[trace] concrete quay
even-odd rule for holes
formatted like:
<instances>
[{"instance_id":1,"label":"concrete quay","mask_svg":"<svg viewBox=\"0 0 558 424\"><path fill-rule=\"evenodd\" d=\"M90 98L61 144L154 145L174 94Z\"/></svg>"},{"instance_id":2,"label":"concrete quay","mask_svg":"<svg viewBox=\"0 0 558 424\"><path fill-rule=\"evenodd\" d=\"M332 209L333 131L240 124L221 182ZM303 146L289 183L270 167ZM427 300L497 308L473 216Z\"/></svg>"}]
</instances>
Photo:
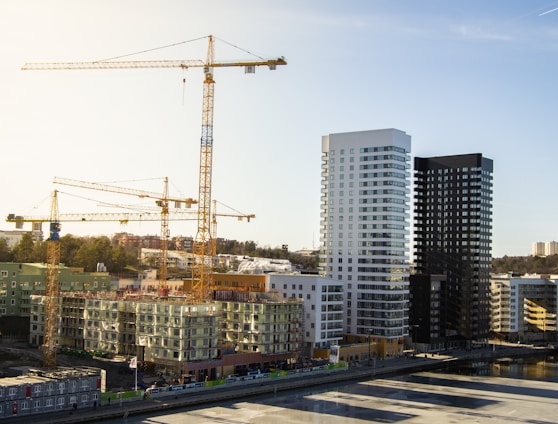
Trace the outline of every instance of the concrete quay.
<instances>
[{"instance_id":1,"label":"concrete quay","mask_svg":"<svg viewBox=\"0 0 558 424\"><path fill-rule=\"evenodd\" d=\"M470 351L453 351L447 354L419 354L414 358L393 358L368 362L364 361L346 369L295 374L287 377L239 382L211 388L204 388L192 393L168 392L168 396L124 403L114 402L110 405L102 405L95 408L62 411L36 416L31 415L7 418L0 421L11 423L26 423L32 420L35 424L76 423L90 423L142 414L155 413L180 408L268 394L273 394L313 386L371 379L379 375L402 374L439 369L457 365L461 362L473 360L490 361L500 358L512 358L549 353L551 349L522 345L492 345L492 347Z\"/></svg>"}]
</instances>

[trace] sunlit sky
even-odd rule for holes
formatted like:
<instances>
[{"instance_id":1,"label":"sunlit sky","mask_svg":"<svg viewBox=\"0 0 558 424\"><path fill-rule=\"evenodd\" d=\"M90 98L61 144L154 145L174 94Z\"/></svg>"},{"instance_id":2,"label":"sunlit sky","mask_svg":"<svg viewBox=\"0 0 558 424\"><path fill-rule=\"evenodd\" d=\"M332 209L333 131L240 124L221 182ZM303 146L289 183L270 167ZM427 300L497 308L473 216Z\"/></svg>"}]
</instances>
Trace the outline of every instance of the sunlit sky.
<instances>
[{"instance_id":1,"label":"sunlit sky","mask_svg":"<svg viewBox=\"0 0 558 424\"><path fill-rule=\"evenodd\" d=\"M249 0L178 1L153 0L0 0L0 214L49 215L51 191L59 189L59 213L102 213L114 210L101 204L147 205L144 199L52 184L55 176L163 192L162 177L169 176L171 196L197 198L201 123L203 72L200 68L67 71L21 71L25 62L95 61L150 50L122 60L163 59L206 59L207 35L215 35L215 61L285 57L289 64L274 71L259 67L254 75L246 75L243 68L216 69L212 197L218 201L217 213L253 213L257 217L249 223L219 216L217 236L273 247L288 244L290 250L319 246L321 136L333 133L397 127L412 136L412 157L480 153L494 160L493 256L530 254L531 242L558 240L557 199L554 192L558 153L556 134L558 104L558 17L558 1L534 0L355 0L351 1ZM115 223L63 223L62 234L95 235L125 231L141 235L161 233L158 222L133 222L124 227ZM170 222L170 236L195 235L196 221ZM9 230L14 226L1 220L0 229Z\"/></svg>"}]
</instances>

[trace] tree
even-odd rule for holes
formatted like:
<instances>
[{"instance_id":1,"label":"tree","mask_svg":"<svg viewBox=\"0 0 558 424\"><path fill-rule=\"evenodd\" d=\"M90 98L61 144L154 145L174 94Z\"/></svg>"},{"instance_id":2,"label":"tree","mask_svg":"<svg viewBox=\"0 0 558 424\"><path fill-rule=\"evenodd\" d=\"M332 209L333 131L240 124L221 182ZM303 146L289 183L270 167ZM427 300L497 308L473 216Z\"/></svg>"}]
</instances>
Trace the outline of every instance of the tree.
<instances>
[{"instance_id":1,"label":"tree","mask_svg":"<svg viewBox=\"0 0 558 424\"><path fill-rule=\"evenodd\" d=\"M27 263L34 261L34 242L31 233L24 233L20 242L14 246L13 250L12 250L14 262ZM44 263L45 259L42 260Z\"/></svg>"},{"instance_id":2,"label":"tree","mask_svg":"<svg viewBox=\"0 0 558 424\"><path fill-rule=\"evenodd\" d=\"M117 246L116 248L112 248L111 261L111 272L122 273L127 265L134 265L133 260L130 256L125 250L122 246Z\"/></svg>"},{"instance_id":3,"label":"tree","mask_svg":"<svg viewBox=\"0 0 558 424\"><path fill-rule=\"evenodd\" d=\"M0 262L9 262L13 261L13 256L12 252L9 247L6 239L2 238L0 238Z\"/></svg>"},{"instance_id":4,"label":"tree","mask_svg":"<svg viewBox=\"0 0 558 424\"><path fill-rule=\"evenodd\" d=\"M34 244L32 256L32 261L30 262L46 262L47 252L47 243L45 242L35 242Z\"/></svg>"},{"instance_id":5,"label":"tree","mask_svg":"<svg viewBox=\"0 0 558 424\"><path fill-rule=\"evenodd\" d=\"M61 248L61 258L60 262L68 266L75 266L75 257L77 252L83 244L84 240L82 237L75 237L70 234L66 234L60 238Z\"/></svg>"}]
</instances>

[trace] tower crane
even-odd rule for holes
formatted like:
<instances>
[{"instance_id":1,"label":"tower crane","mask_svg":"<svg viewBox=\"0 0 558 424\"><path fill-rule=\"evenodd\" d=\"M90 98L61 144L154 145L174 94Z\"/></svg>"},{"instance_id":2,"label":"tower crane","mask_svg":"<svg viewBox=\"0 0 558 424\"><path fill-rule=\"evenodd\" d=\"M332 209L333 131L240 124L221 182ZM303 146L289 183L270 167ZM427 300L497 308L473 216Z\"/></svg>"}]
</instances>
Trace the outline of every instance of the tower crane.
<instances>
[{"instance_id":1,"label":"tower crane","mask_svg":"<svg viewBox=\"0 0 558 424\"><path fill-rule=\"evenodd\" d=\"M58 334L60 275L59 276L60 253L60 227L57 196L57 192L54 190L52 198L50 216L49 237L47 241L46 277L45 288L45 308L44 337L42 349L42 358L43 366L51 368L56 366L56 348Z\"/></svg>"},{"instance_id":2,"label":"tower crane","mask_svg":"<svg viewBox=\"0 0 558 424\"><path fill-rule=\"evenodd\" d=\"M125 212L114 212L110 213L77 213L59 214L59 222L119 222L124 225L132 221L161 221L161 214L158 212L139 212L135 213ZM4 221L18 225L29 222L32 223L37 223L50 222L50 217L41 215L33 216L18 215L10 213ZM169 211L168 218L169 221L174 221L195 220L197 215L197 211L174 210L176 211Z\"/></svg>"},{"instance_id":3,"label":"tower crane","mask_svg":"<svg viewBox=\"0 0 558 424\"><path fill-rule=\"evenodd\" d=\"M170 198L168 194L168 177L164 177L164 189L162 195L158 193L129 188L119 187L100 183L75 180L66 178L54 177L54 183L59 184L83 188L136 196L142 198L149 198L156 199L157 206L161 208L160 218L161 222L161 249L160 247L161 254L159 272L159 294L163 296L168 295L167 280L167 256L169 232L168 226L169 216L169 201L175 202L175 204L180 204L184 203L188 209L193 204L198 202L190 198Z\"/></svg>"},{"instance_id":4,"label":"tower crane","mask_svg":"<svg viewBox=\"0 0 558 424\"><path fill-rule=\"evenodd\" d=\"M186 69L192 67L202 67L204 71L202 117L202 129L200 149L199 187L197 229L194 246L194 252L197 258L192 275L192 287L202 301L209 295L209 287L212 263L211 252L212 248L211 237L211 198L212 176L213 138L214 86L213 69L225 67L244 67L246 73L254 73L256 67L263 66L268 66L270 70L275 70L278 65L286 65L287 63L284 57L251 61L214 61L214 35L209 35L206 60L169 60L147 61L120 61L112 60L85 62L48 63L28 63L23 66L22 70L69 70L104 69L155 68L177 68Z\"/></svg>"}]
</instances>

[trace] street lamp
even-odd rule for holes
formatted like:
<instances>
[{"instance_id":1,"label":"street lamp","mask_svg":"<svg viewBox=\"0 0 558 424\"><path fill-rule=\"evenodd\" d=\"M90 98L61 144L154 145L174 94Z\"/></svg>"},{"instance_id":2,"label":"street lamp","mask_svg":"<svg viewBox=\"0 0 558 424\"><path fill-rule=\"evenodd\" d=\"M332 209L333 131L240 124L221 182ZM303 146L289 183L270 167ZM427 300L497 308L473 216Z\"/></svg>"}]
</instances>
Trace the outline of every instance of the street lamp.
<instances>
[{"instance_id":1,"label":"street lamp","mask_svg":"<svg viewBox=\"0 0 558 424\"><path fill-rule=\"evenodd\" d=\"M413 345L413 356L416 356L417 350L417 333L419 326L420 325L413 325L412 339Z\"/></svg>"},{"instance_id":2,"label":"street lamp","mask_svg":"<svg viewBox=\"0 0 558 424\"><path fill-rule=\"evenodd\" d=\"M371 352L371 339L372 331L373 330L369 329L368 340L368 366L370 366Z\"/></svg>"}]
</instances>

